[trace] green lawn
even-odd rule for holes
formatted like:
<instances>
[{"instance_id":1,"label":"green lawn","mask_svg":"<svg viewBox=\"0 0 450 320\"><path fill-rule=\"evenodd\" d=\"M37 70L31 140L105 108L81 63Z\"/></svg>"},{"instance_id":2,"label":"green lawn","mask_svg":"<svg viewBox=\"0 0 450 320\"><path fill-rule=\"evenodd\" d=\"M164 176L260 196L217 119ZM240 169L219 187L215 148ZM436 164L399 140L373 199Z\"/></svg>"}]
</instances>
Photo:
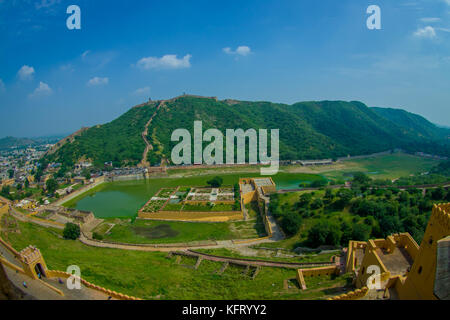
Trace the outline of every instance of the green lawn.
<instances>
[{"instance_id":1,"label":"green lawn","mask_svg":"<svg viewBox=\"0 0 450 320\"><path fill-rule=\"evenodd\" d=\"M349 180L353 172L364 172L374 179L393 179L401 177L407 177L411 174L418 174L429 171L433 167L439 163L440 161L399 153L388 155L380 156L363 159L344 161L343 166L340 170L334 170L323 173L327 178Z\"/></svg>"},{"instance_id":2,"label":"green lawn","mask_svg":"<svg viewBox=\"0 0 450 320\"><path fill-rule=\"evenodd\" d=\"M55 232L29 223L19 223L21 234L11 233L7 238L16 249L20 250L31 244L36 246L41 250L49 268L65 271L69 265L79 265L82 277L86 280L109 289L146 299L302 299L318 299L342 293L341 287L348 283L348 276L338 277L323 277L306 279L308 290L302 291L294 289L289 290L283 289L284 280L295 279L297 270L273 268L263 268L255 280L241 274L243 270L236 267L231 267L222 275L215 273L221 268L221 263L203 261L199 269L195 270L176 264L175 258L167 259L167 253L130 251L90 247L84 245L78 241L64 240L56 236ZM182 258L181 264L193 264Z\"/></svg>"},{"instance_id":3,"label":"green lawn","mask_svg":"<svg viewBox=\"0 0 450 320\"><path fill-rule=\"evenodd\" d=\"M108 234L104 235L104 240L116 242L139 244L166 243L181 243L202 241L209 240L223 240L258 238L265 227L256 221L220 223L203 223L181 222L171 222L143 220L138 219L133 222L129 220L119 219L107 219L103 224L97 227L95 231L100 233L107 230L103 226L109 223L117 224L112 228Z\"/></svg>"}]
</instances>

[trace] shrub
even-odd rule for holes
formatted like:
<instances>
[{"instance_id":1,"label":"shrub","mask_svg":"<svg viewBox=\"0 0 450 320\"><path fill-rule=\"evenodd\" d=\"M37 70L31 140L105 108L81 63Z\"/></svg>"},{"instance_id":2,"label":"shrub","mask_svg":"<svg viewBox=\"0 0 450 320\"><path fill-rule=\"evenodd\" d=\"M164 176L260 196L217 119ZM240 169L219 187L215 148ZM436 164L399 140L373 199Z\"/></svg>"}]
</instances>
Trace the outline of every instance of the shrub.
<instances>
[{"instance_id":1,"label":"shrub","mask_svg":"<svg viewBox=\"0 0 450 320\"><path fill-rule=\"evenodd\" d=\"M342 232L339 225L326 220L320 220L309 230L308 235L308 240L309 244L313 247L317 247L323 245L337 245L341 242Z\"/></svg>"},{"instance_id":2,"label":"shrub","mask_svg":"<svg viewBox=\"0 0 450 320\"><path fill-rule=\"evenodd\" d=\"M296 234L299 230L301 226L302 220L300 216L296 213L291 211L287 213L286 213L283 218L281 222L281 226L286 234L290 236Z\"/></svg>"},{"instance_id":3,"label":"shrub","mask_svg":"<svg viewBox=\"0 0 450 320\"><path fill-rule=\"evenodd\" d=\"M212 180L207 181L207 184L214 188L217 188L221 186L223 182L223 179L221 177L217 176L211 179Z\"/></svg>"},{"instance_id":4,"label":"shrub","mask_svg":"<svg viewBox=\"0 0 450 320\"><path fill-rule=\"evenodd\" d=\"M102 240L104 239L103 235L100 234L96 232L94 232L92 237L94 238L92 239L98 240Z\"/></svg>"},{"instance_id":5,"label":"shrub","mask_svg":"<svg viewBox=\"0 0 450 320\"><path fill-rule=\"evenodd\" d=\"M63 231L63 236L65 239L74 240L78 239L80 235L80 226L72 223L67 223Z\"/></svg>"}]
</instances>

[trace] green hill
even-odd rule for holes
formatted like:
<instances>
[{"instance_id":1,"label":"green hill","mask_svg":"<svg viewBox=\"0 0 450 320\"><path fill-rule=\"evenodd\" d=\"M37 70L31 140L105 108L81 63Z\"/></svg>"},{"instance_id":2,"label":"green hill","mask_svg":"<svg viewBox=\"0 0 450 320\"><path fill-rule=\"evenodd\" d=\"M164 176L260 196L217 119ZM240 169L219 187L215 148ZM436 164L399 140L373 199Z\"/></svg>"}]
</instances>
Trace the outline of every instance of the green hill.
<instances>
[{"instance_id":1,"label":"green hill","mask_svg":"<svg viewBox=\"0 0 450 320\"><path fill-rule=\"evenodd\" d=\"M405 111L406 110L387 108L379 108L375 107L371 109L381 116L395 123L405 129L407 133L408 133L419 138L426 138L440 140L438 139L446 138L450 137L450 129L446 128L442 128L437 126L426 119L422 116Z\"/></svg>"},{"instance_id":2,"label":"green hill","mask_svg":"<svg viewBox=\"0 0 450 320\"><path fill-rule=\"evenodd\" d=\"M184 96L166 101L157 113L156 108L160 102L153 102L132 108L119 118L107 124L91 128L76 136L72 142L65 144L52 155L47 156L47 160L62 162L67 165L71 165L81 158L93 160L96 165L100 166L107 161L113 161L115 166L135 165L140 162L145 145L141 135L147 122L155 112L156 114L148 130L148 140L155 147L148 155L148 160L153 164L157 164L162 157L169 159L172 148L175 144L169 140L174 129L184 128L193 133L193 124L195 120L203 120L203 129L216 128L225 133L225 129L250 128L280 129L280 159L314 159L373 153L394 148L401 148L411 151L422 151L435 154L450 155L450 145L445 138L446 132L432 134L429 126L420 126L418 121L410 124L405 120L400 121L388 116L382 109L369 108L361 102L327 101L317 102L303 102L290 105L267 102L223 101L207 98Z\"/></svg>"}]
</instances>

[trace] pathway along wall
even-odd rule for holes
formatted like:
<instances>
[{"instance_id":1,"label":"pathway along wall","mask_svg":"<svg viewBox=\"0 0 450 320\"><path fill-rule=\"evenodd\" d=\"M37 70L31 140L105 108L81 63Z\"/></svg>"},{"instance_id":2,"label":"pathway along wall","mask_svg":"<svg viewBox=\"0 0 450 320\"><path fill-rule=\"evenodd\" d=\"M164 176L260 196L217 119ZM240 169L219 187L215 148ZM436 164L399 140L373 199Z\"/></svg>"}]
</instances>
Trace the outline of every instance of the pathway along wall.
<instances>
[{"instance_id":1,"label":"pathway along wall","mask_svg":"<svg viewBox=\"0 0 450 320\"><path fill-rule=\"evenodd\" d=\"M169 221L174 221L197 222L226 222L230 221L243 220L243 213L240 211L209 212L194 212L172 211L161 211L154 213L147 213L142 211L137 215L142 219L156 220Z\"/></svg>"}]
</instances>

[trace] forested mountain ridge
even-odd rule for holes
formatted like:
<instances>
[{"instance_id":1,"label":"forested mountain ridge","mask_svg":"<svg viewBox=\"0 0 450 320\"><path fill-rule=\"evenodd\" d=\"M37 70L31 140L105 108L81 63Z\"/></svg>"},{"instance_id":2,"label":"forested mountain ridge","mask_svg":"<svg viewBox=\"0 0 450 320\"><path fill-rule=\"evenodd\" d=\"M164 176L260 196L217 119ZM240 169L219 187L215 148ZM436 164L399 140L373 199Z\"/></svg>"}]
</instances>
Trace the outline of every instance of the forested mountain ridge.
<instances>
[{"instance_id":1,"label":"forested mountain ridge","mask_svg":"<svg viewBox=\"0 0 450 320\"><path fill-rule=\"evenodd\" d=\"M155 147L148 154L149 161L154 165L158 164L162 157L170 159L171 150L176 143L170 141L172 132L178 128L188 129L193 135L193 125L195 120L202 120L204 129L216 128L225 134L225 129L280 129L280 159L309 159L332 158L341 156L367 154L397 148L450 156L450 145L447 134L450 130L441 129L435 130L428 125L420 125L415 122L410 125L401 117L394 118L379 108L370 108L360 102L329 101L311 102L302 102L291 105L267 102L254 102L229 100L219 101L215 99L185 96L165 101L149 126L147 140ZM90 128L62 147L52 155L48 155L46 160L61 162L68 166L72 165L80 159L90 159L98 166L102 166L104 162L113 161L115 166L136 165L140 162L145 145L141 135L147 122L155 112L161 100L141 105L133 108L115 120L107 124Z\"/></svg>"},{"instance_id":2,"label":"forested mountain ridge","mask_svg":"<svg viewBox=\"0 0 450 320\"><path fill-rule=\"evenodd\" d=\"M450 129L446 128L442 128L437 126L421 116L401 109L384 108L374 107L370 108L381 116L399 125L410 133L418 137L423 137L438 140L444 138L448 139L450 136Z\"/></svg>"}]
</instances>

